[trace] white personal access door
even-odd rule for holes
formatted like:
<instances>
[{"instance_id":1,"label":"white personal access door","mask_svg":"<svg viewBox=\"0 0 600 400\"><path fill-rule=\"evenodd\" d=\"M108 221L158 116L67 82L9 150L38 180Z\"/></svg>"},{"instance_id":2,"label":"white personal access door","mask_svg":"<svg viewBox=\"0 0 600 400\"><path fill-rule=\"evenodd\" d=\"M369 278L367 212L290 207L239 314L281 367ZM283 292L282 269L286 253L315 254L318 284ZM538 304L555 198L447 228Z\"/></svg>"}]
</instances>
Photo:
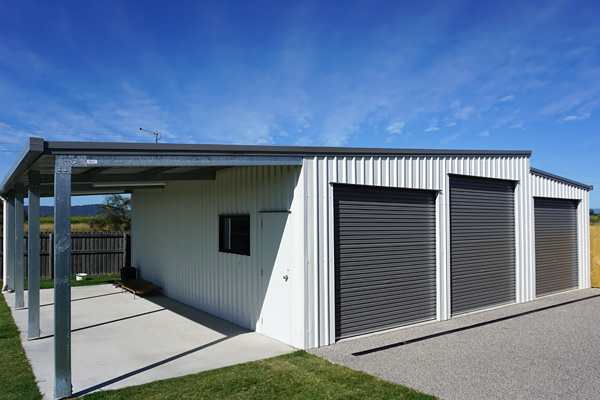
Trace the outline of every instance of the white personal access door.
<instances>
[{"instance_id":1,"label":"white personal access door","mask_svg":"<svg viewBox=\"0 0 600 400\"><path fill-rule=\"evenodd\" d=\"M286 212L260 212L261 234L261 249L260 258L264 298L261 310L261 314L258 326L261 333L288 344L292 342L291 305L292 282L295 278L291 273L293 236L291 230L286 228L290 213Z\"/></svg>"}]
</instances>

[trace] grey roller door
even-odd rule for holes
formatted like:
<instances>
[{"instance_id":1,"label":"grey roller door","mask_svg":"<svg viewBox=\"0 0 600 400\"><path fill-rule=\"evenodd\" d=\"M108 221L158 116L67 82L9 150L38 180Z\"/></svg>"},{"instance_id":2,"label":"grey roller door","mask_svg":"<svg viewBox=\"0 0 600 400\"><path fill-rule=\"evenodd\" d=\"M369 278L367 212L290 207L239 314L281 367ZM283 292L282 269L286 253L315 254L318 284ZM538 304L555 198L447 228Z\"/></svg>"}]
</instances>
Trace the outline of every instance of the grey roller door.
<instances>
[{"instance_id":1,"label":"grey roller door","mask_svg":"<svg viewBox=\"0 0 600 400\"><path fill-rule=\"evenodd\" d=\"M458 176L450 176L451 256L451 306L452 314L462 313L478 309L515 301L515 283L516 279L515 260L514 182L510 181Z\"/></svg>"},{"instance_id":2,"label":"grey roller door","mask_svg":"<svg viewBox=\"0 0 600 400\"><path fill-rule=\"evenodd\" d=\"M336 339L436 318L435 193L430 191L381 188L353 185L334 185L334 198L335 283Z\"/></svg>"},{"instance_id":3,"label":"grey roller door","mask_svg":"<svg viewBox=\"0 0 600 400\"><path fill-rule=\"evenodd\" d=\"M539 198L534 198L535 218L535 246L536 268L536 295L541 296L547 294L577 288L578 284L578 262L577 257L578 253L577 230L577 202L570 200Z\"/></svg>"}]
</instances>

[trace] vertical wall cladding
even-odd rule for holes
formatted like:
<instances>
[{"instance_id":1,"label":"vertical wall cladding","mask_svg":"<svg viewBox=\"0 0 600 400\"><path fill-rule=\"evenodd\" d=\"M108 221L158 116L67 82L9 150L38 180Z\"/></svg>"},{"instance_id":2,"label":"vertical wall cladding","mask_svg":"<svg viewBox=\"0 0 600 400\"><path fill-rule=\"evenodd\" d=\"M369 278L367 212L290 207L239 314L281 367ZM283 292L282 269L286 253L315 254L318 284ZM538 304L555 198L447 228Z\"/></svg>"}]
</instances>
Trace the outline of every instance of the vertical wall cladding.
<instances>
[{"instance_id":1,"label":"vertical wall cladding","mask_svg":"<svg viewBox=\"0 0 600 400\"><path fill-rule=\"evenodd\" d=\"M303 187L305 198L305 229L306 329L306 347L317 347L333 343L335 339L334 237L332 228L334 215L332 183L353 184L439 191L436 202L437 252L437 319L447 319L450 315L449 273L449 220L448 173L516 181L515 194L515 230L517 274L517 301L524 301L530 297L530 275L524 267L532 262L533 256L528 249L532 242L533 213L529 185L529 157L523 157L371 157L333 156L329 157L306 157L303 163Z\"/></svg>"},{"instance_id":2,"label":"vertical wall cladding","mask_svg":"<svg viewBox=\"0 0 600 400\"><path fill-rule=\"evenodd\" d=\"M578 289L591 288L590 263L590 238L589 233L590 229L589 220L589 192L580 187L534 174L530 174L532 197L543 198L568 199L578 201L577 210L577 217L578 269L579 273L578 282ZM535 296L535 275L532 280L532 291ZM535 265L535 254L533 254L532 265ZM536 273L532 267L532 274Z\"/></svg>"},{"instance_id":3,"label":"vertical wall cladding","mask_svg":"<svg viewBox=\"0 0 600 400\"><path fill-rule=\"evenodd\" d=\"M259 258L260 244L260 223L259 212L288 210L292 212L291 223L296 224L303 220L302 207L298 207L299 201L294 201L294 196L303 196L297 185L301 168L292 166L234 167L218 171L216 181L169 181L163 190L136 190L132 196L132 264L139 269L142 277L164 287L167 296L250 329L256 330L266 289L262 283ZM251 222L251 243L250 256L218 252L218 216L224 214L249 214ZM296 286L303 285L302 279L298 279L293 290L299 292ZM301 256L295 268L302 267ZM303 316L302 310L294 315Z\"/></svg>"}]
</instances>

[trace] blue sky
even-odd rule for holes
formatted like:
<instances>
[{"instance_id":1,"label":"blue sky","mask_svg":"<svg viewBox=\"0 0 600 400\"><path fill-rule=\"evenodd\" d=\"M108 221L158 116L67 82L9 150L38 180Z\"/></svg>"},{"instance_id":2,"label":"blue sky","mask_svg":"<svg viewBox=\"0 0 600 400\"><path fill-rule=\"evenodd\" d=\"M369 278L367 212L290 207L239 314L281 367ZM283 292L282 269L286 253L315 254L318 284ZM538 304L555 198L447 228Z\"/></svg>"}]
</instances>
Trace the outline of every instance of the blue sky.
<instances>
[{"instance_id":1,"label":"blue sky","mask_svg":"<svg viewBox=\"0 0 600 400\"><path fill-rule=\"evenodd\" d=\"M460 149L532 149L532 166L600 188L600 134L600 1L310 1L298 2L254 1L21 1L0 0L0 173L3 177L29 136L53 140L153 142L153 136L139 131L139 127L163 133L162 143L216 143ZM600 195L592 191L591 206L600 209ZM74 205L98 200L74 198Z\"/></svg>"}]
</instances>

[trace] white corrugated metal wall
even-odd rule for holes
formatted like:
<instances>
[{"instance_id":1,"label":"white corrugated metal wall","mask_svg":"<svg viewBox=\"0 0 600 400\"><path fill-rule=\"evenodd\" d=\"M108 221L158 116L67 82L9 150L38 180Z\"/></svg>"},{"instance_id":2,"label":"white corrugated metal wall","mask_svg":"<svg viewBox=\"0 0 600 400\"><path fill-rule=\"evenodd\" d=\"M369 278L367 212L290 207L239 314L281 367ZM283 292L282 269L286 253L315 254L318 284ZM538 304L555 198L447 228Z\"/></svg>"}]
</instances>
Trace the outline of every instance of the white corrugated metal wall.
<instances>
[{"instance_id":1,"label":"white corrugated metal wall","mask_svg":"<svg viewBox=\"0 0 600 400\"><path fill-rule=\"evenodd\" d=\"M132 196L132 264L140 270L142 277L164 287L164 292L167 296L250 329L260 331L259 320L266 289L262 280L259 256L260 248L260 211L292 210L290 221L301 235L303 226L302 187L298 183L301 171L300 167L288 166L258 166L254 167L235 167L218 171L215 181L169 181L163 190L135 190ZM251 256L222 253L218 251L218 216L225 214L251 214ZM303 299L304 283L302 278L303 254L302 243L295 243L292 269L298 272L290 276L301 278L289 280L297 299ZM299 320L293 323L293 344L303 348L303 301L299 301L290 312Z\"/></svg>"},{"instance_id":2,"label":"white corrugated metal wall","mask_svg":"<svg viewBox=\"0 0 600 400\"><path fill-rule=\"evenodd\" d=\"M535 299L535 262L533 196L581 199L579 208L580 270L580 288L589 287L589 246L587 210L589 206L587 191L561 182L530 175L528 157L330 157L304 157L303 167L238 167L219 171L216 181L170 182L165 189L136 191L133 196L133 263L141 269L143 276L164 286L169 296L250 329L261 330L257 323L264 289L259 278L258 242L260 230L257 224L252 224L251 257L218 252L218 214L250 213L252 221L258 221L258 212L270 210L292 210L290 221L296 237L305 238L297 241L293 254L294 277L292 310L295 320L293 327L293 345L304 349L333 343L335 334L333 213L333 196L332 183L340 183L431 190L437 191L436 208L438 268L437 281L437 319L442 320L450 318L449 174L455 174L515 181L516 261L517 303Z\"/></svg>"},{"instance_id":3,"label":"white corrugated metal wall","mask_svg":"<svg viewBox=\"0 0 600 400\"><path fill-rule=\"evenodd\" d=\"M535 299L535 276L533 193L528 157L511 157L507 156L489 157L339 157L305 157L303 165L305 194L306 236L307 330L308 334L307 347L317 347L333 343L335 339L334 258L333 227L333 196L332 183L338 183L432 190L438 191L436 206L438 269L438 304L437 316L440 321L450 317L450 301L449 174L456 174L515 181L516 297L517 303ZM587 210L587 192L580 190L574 195L583 200L579 212ZM582 288L589 279L589 271L583 272L586 263L582 258ZM547 187L560 192L560 187L548 182ZM582 236L587 230L583 222L580 229ZM580 257L585 258L585 248ZM587 247L589 254L589 237Z\"/></svg>"},{"instance_id":4,"label":"white corrugated metal wall","mask_svg":"<svg viewBox=\"0 0 600 400\"><path fill-rule=\"evenodd\" d=\"M580 200L577 208L578 226L578 233L577 237L579 253L578 255L579 271L579 289L591 287L590 243L589 198L589 192L582 188L552 179L534 174L531 174L532 197L541 197L563 199ZM535 293L535 269L531 267L532 277L531 281L533 293ZM534 251L532 265L535 266L535 253Z\"/></svg>"}]
</instances>

